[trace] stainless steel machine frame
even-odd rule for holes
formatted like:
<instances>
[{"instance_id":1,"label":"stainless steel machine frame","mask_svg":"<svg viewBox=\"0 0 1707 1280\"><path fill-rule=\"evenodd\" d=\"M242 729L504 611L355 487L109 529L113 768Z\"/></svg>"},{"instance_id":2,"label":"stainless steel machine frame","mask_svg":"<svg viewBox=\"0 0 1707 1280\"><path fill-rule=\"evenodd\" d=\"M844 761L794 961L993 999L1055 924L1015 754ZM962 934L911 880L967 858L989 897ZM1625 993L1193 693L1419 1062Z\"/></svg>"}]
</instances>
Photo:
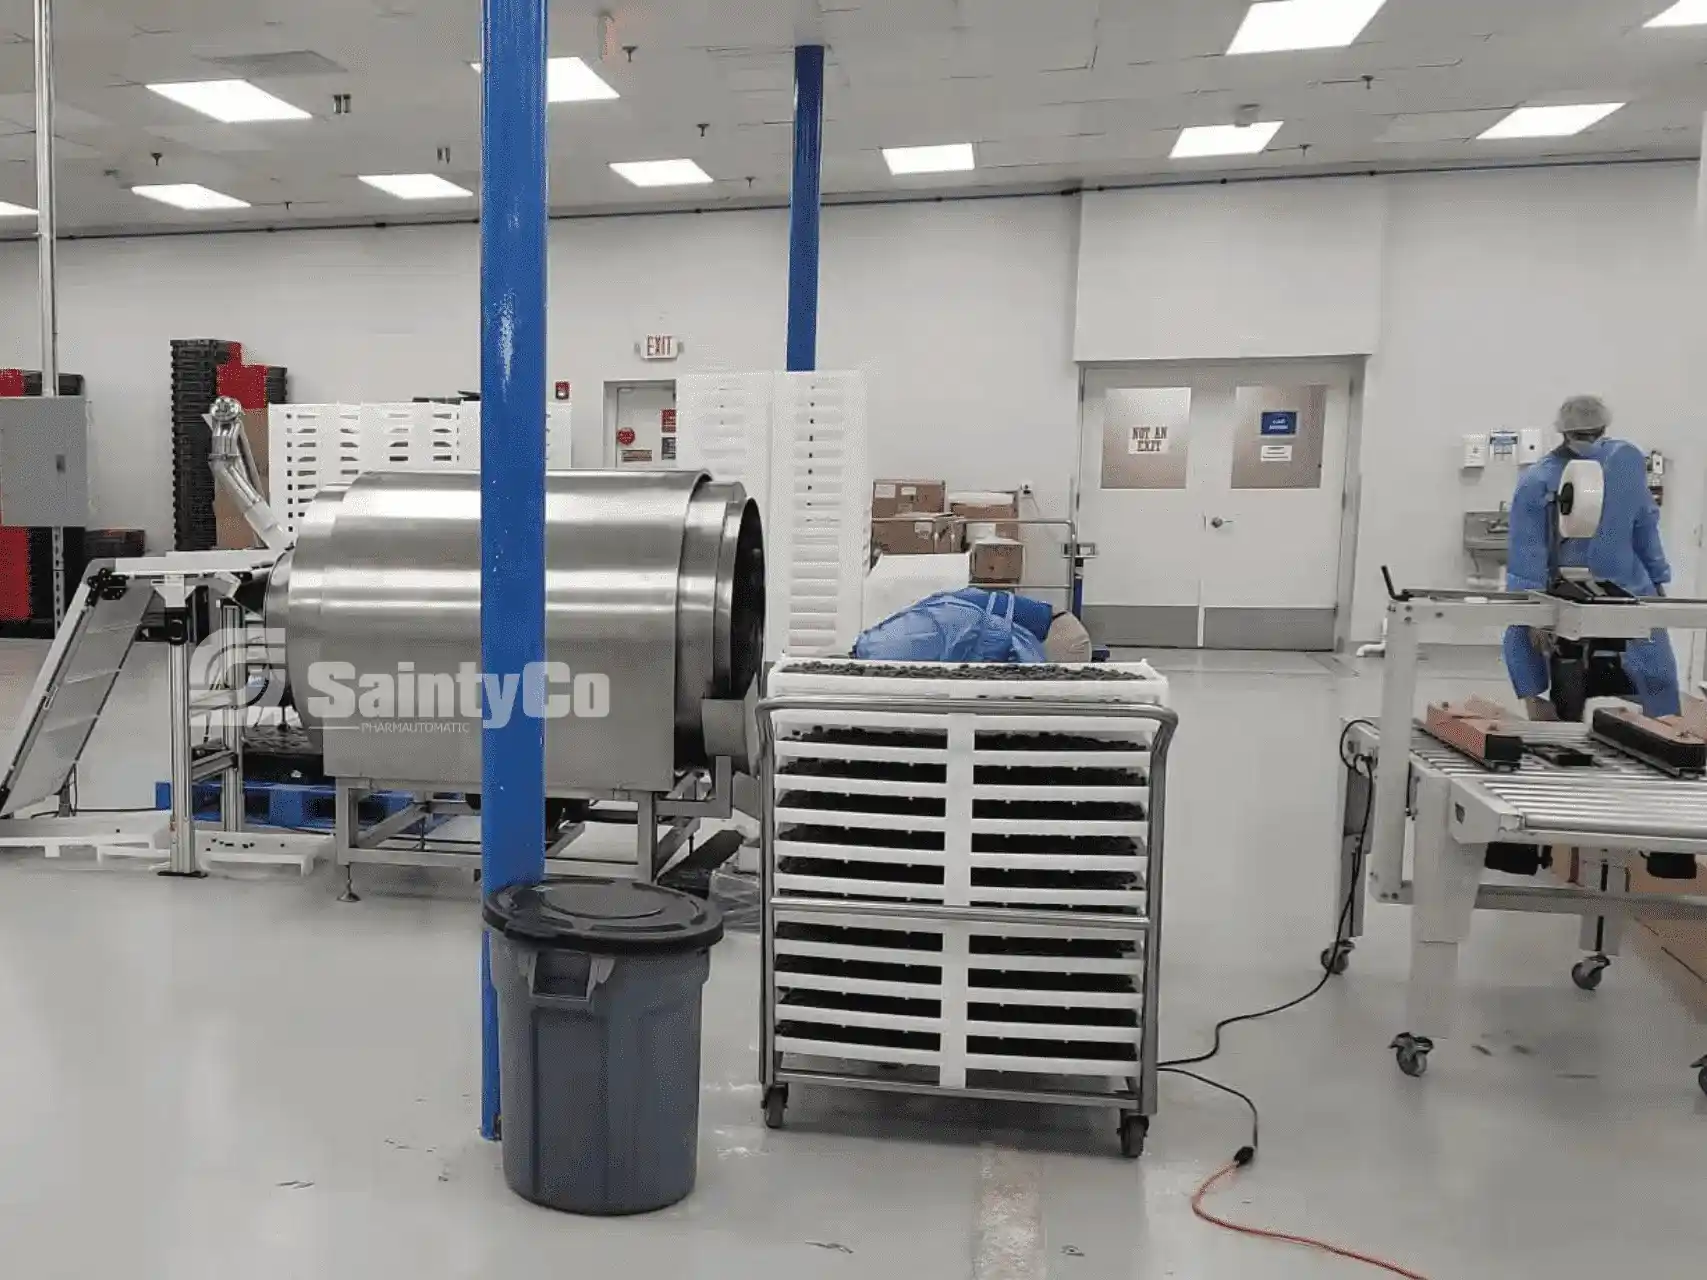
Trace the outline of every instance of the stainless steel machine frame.
<instances>
[{"instance_id":1,"label":"stainless steel machine frame","mask_svg":"<svg viewBox=\"0 0 1707 1280\"><path fill-rule=\"evenodd\" d=\"M478 812L459 796L445 794L445 784L419 781L340 778L336 784L334 856L346 875L345 898L356 901L350 868L364 864L477 872L481 861L477 846L449 842L429 832L400 844L413 827L433 817L474 817ZM599 804L634 805L635 855L632 863L596 855L578 857L574 845L591 824L583 820L562 830L546 853L547 869L565 872L595 866L633 866L636 877L650 881L667 868L697 833L703 819L729 818L733 811L734 780L733 761L720 756L708 776L694 769L683 773L676 788L666 795L645 791L602 790L552 794L558 798L583 799ZM363 824L359 803L377 792L413 792L415 801L378 822Z\"/></svg>"},{"instance_id":2,"label":"stainless steel machine frame","mask_svg":"<svg viewBox=\"0 0 1707 1280\"><path fill-rule=\"evenodd\" d=\"M773 1090L796 1083L864 1090L1000 1101L1104 1108L1141 1118L1145 1126L1156 1111L1167 754L1178 716L1162 706L987 698L965 699L831 698L799 696L763 699L757 705L760 768L762 947L760 1024L761 1080L768 1109ZM1143 827L1147 851L1145 913L1140 915L1025 909L975 908L777 896L773 888L776 801L775 714L788 711L839 712L891 712L935 716L956 714L1153 721L1157 729L1151 749L1149 813ZM1060 937L1097 933L1143 940L1144 991L1138 1041L1138 1073L1122 1092L942 1087L901 1079L784 1068L776 1048L776 992L773 954L778 913L868 923L877 928L909 920L1019 926Z\"/></svg>"},{"instance_id":3,"label":"stainless steel machine frame","mask_svg":"<svg viewBox=\"0 0 1707 1280\"><path fill-rule=\"evenodd\" d=\"M25 810L54 794L33 798L45 787L60 789L59 815L0 819L0 846L54 846L82 843L135 847L137 856L151 857L151 846L133 834L158 829L160 819L148 811L120 820L74 816L65 791L133 644L149 598L159 596L168 614L168 732L172 804L166 827L166 875L203 875L193 803L194 784L217 776L220 786L220 832L200 834L225 861L272 861L294 849L296 859L317 840L287 833L244 833L242 733L247 679L246 644L226 641L218 652L220 685L199 702L192 691L192 647L188 641L187 607L196 592L207 588L217 602L222 626L243 628L243 611L231 597L242 584L271 567L276 551L214 551L93 563L74 597L34 685L3 772L8 801ZM219 726L216 750L196 756L191 730L198 715L215 715ZM36 783L19 802L11 788L33 777Z\"/></svg>"},{"instance_id":4,"label":"stainless steel machine frame","mask_svg":"<svg viewBox=\"0 0 1707 1280\"><path fill-rule=\"evenodd\" d=\"M1353 769L1342 769L1342 842L1334 911L1350 904L1346 937L1362 936L1365 906L1355 876L1366 857L1370 893L1379 901L1413 907L1407 1027L1393 1042L1402 1070L1420 1076L1437 1041L1451 1033L1459 946L1468 938L1476 909L1579 915L1594 977L1619 946L1622 921L1633 915L1707 921L1707 897L1631 893L1627 867L1642 852L1707 855L1707 781L1671 778L1594 743L1585 725L1528 725L1525 735L1588 750L1601 766L1589 774L1528 759L1516 774L1490 773L1415 728L1417 672L1420 645L1476 645L1509 624L1536 627L1564 638L1647 638L1655 628L1707 629L1707 600L1662 600L1580 605L1537 594L1410 593L1389 603L1381 723L1351 722L1345 743L1374 762L1372 782ZM1588 885L1483 883L1485 847L1492 841L1582 848ZM1404 875L1407 823L1413 829L1411 877ZM1695 1064L1707 1091L1707 1058ZM1381 752L1381 744L1406 743L1404 750Z\"/></svg>"}]
</instances>

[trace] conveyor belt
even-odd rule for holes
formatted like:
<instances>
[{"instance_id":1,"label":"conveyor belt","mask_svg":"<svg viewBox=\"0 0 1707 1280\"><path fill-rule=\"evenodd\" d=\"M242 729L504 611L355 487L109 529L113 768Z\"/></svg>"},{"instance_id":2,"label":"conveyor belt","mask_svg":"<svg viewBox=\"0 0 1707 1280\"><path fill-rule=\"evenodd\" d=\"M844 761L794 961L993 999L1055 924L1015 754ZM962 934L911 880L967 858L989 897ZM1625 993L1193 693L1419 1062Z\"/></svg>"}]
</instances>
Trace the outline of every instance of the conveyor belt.
<instances>
[{"instance_id":1,"label":"conveyor belt","mask_svg":"<svg viewBox=\"0 0 1707 1280\"><path fill-rule=\"evenodd\" d=\"M1592 739L1583 724L1525 724L1525 740L1573 746L1594 756L1592 767L1565 768L1528 755L1516 773L1497 773L1485 769L1418 729L1412 735L1413 760L1517 812L1525 830L1707 839L1707 781L1675 779Z\"/></svg>"}]
</instances>

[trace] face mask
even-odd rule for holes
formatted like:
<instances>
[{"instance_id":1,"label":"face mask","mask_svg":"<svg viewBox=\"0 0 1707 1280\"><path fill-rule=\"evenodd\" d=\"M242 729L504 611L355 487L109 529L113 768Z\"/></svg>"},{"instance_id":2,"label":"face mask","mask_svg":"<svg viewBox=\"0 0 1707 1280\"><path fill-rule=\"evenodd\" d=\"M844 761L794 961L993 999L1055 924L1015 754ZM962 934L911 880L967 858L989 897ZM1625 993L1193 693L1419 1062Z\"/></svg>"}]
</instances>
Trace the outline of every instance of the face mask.
<instances>
[{"instance_id":1,"label":"face mask","mask_svg":"<svg viewBox=\"0 0 1707 1280\"><path fill-rule=\"evenodd\" d=\"M1594 453L1600 442L1599 437L1588 438L1582 437L1575 438L1567 436L1565 440L1566 447L1574 454L1579 457L1588 457Z\"/></svg>"}]
</instances>

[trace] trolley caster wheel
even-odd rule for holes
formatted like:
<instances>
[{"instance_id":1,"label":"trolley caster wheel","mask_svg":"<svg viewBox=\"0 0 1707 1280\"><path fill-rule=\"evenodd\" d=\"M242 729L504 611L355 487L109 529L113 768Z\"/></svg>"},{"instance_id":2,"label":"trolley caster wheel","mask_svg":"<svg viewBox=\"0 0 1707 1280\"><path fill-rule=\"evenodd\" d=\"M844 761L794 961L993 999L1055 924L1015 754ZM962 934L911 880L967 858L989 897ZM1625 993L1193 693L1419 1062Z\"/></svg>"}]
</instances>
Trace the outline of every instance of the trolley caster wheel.
<instances>
[{"instance_id":1,"label":"trolley caster wheel","mask_svg":"<svg viewBox=\"0 0 1707 1280\"><path fill-rule=\"evenodd\" d=\"M1132 1160L1139 1158L1144 1153L1149 1125L1149 1118L1141 1115L1126 1115L1120 1121L1119 1134L1121 1154L1125 1159Z\"/></svg>"},{"instance_id":2,"label":"trolley caster wheel","mask_svg":"<svg viewBox=\"0 0 1707 1280\"><path fill-rule=\"evenodd\" d=\"M1350 941L1336 942L1333 946L1322 951L1319 958L1321 965L1326 972L1332 975L1343 975L1349 968L1351 953L1356 945Z\"/></svg>"},{"instance_id":3,"label":"trolley caster wheel","mask_svg":"<svg viewBox=\"0 0 1707 1280\"><path fill-rule=\"evenodd\" d=\"M1603 955L1598 955L1583 959L1572 967L1571 976L1573 983L1581 990L1591 992L1599 989L1605 970L1611 966L1611 959Z\"/></svg>"},{"instance_id":4,"label":"trolley caster wheel","mask_svg":"<svg viewBox=\"0 0 1707 1280\"><path fill-rule=\"evenodd\" d=\"M1431 1039L1405 1033L1397 1036L1390 1046L1395 1052L1399 1068L1407 1077L1418 1078L1425 1075L1428 1057L1434 1046Z\"/></svg>"},{"instance_id":5,"label":"trolley caster wheel","mask_svg":"<svg viewBox=\"0 0 1707 1280\"><path fill-rule=\"evenodd\" d=\"M788 1089L786 1085L773 1086L766 1091L764 1098L764 1122L767 1128L773 1130L784 1129L786 1108L788 1104Z\"/></svg>"},{"instance_id":6,"label":"trolley caster wheel","mask_svg":"<svg viewBox=\"0 0 1707 1280\"><path fill-rule=\"evenodd\" d=\"M1698 1083L1701 1090L1704 1094L1707 1094L1707 1057L1704 1057L1693 1065L1699 1070L1698 1079Z\"/></svg>"}]
</instances>

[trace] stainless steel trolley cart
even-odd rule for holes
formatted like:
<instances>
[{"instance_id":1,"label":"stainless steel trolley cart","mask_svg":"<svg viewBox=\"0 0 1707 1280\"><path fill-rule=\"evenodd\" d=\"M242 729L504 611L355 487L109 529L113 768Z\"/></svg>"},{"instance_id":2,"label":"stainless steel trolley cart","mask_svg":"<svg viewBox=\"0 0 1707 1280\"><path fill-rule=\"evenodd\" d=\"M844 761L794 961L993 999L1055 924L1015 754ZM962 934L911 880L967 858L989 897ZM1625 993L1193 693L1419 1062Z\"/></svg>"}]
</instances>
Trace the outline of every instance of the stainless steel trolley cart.
<instances>
[{"instance_id":1,"label":"stainless steel trolley cart","mask_svg":"<svg viewBox=\"0 0 1707 1280\"><path fill-rule=\"evenodd\" d=\"M1178 717L1164 706L1133 702L1005 697L783 696L758 704L763 806L761 1048L766 1123L781 1127L792 1083L1116 1109L1123 1153L1140 1155L1155 1106L1166 758ZM1166 683L1143 667L1159 697Z\"/></svg>"}]
</instances>

